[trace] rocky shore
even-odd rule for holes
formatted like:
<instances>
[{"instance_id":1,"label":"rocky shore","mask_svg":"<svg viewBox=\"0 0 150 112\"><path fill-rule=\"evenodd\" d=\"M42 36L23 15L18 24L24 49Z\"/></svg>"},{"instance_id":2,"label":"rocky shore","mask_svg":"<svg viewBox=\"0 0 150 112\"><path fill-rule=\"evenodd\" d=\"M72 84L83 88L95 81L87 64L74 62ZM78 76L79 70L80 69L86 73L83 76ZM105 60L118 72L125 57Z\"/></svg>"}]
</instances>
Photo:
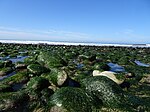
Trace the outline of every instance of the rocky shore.
<instances>
[{"instance_id":1,"label":"rocky shore","mask_svg":"<svg viewBox=\"0 0 150 112\"><path fill-rule=\"evenodd\" d=\"M0 43L0 112L149 112L150 110L150 91L150 47L131 47L109 46L95 46L75 45L77 46L69 45L58 45L36 44L24 44Z\"/></svg>"}]
</instances>

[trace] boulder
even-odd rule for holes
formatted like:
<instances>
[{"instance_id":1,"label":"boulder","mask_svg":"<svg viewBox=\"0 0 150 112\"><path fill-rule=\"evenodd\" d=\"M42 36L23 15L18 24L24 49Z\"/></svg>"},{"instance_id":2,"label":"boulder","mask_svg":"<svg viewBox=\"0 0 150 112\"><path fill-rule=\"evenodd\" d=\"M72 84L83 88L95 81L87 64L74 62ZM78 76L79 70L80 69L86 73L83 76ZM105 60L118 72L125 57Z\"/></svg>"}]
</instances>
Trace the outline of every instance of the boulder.
<instances>
[{"instance_id":1,"label":"boulder","mask_svg":"<svg viewBox=\"0 0 150 112\"><path fill-rule=\"evenodd\" d=\"M28 83L27 84L27 88L26 86L27 89L33 91L31 90L36 91L40 91L44 89L45 88L49 88L47 87L51 85L50 84L48 80L44 78L40 77L33 77L33 79L32 77Z\"/></svg>"},{"instance_id":2,"label":"boulder","mask_svg":"<svg viewBox=\"0 0 150 112\"><path fill-rule=\"evenodd\" d=\"M3 112L19 112L21 109L23 111L25 108L24 109L25 105L25 103L26 105L29 98L28 95L19 91L20 92L15 92L5 93L1 93L0 98L0 110Z\"/></svg>"},{"instance_id":3,"label":"boulder","mask_svg":"<svg viewBox=\"0 0 150 112\"><path fill-rule=\"evenodd\" d=\"M0 84L0 92L9 92L13 91L12 87L10 85L4 84Z\"/></svg>"},{"instance_id":4,"label":"boulder","mask_svg":"<svg viewBox=\"0 0 150 112\"><path fill-rule=\"evenodd\" d=\"M0 59L0 68L3 68L4 66L4 61L1 61Z\"/></svg>"},{"instance_id":5,"label":"boulder","mask_svg":"<svg viewBox=\"0 0 150 112\"><path fill-rule=\"evenodd\" d=\"M150 75L146 75L148 76L144 76L140 81L140 82L148 84L150 84Z\"/></svg>"},{"instance_id":6,"label":"boulder","mask_svg":"<svg viewBox=\"0 0 150 112\"><path fill-rule=\"evenodd\" d=\"M13 65L12 66L12 61L11 60L8 60L4 61L4 67L12 67Z\"/></svg>"},{"instance_id":7,"label":"boulder","mask_svg":"<svg viewBox=\"0 0 150 112\"><path fill-rule=\"evenodd\" d=\"M61 67L67 65L67 64L58 54L49 52L40 52L40 53L37 60L38 60L39 63L44 65L49 68Z\"/></svg>"},{"instance_id":8,"label":"boulder","mask_svg":"<svg viewBox=\"0 0 150 112\"><path fill-rule=\"evenodd\" d=\"M51 109L51 111L53 112L52 110L64 110L61 112L66 112L67 109L67 112L92 112L92 111L97 109L95 108L100 108L102 104L100 103L102 102L95 102L98 101L94 99L90 96L83 90L79 88L67 87L63 87L59 89L51 96L49 104L54 106ZM94 106L96 105L100 105L98 107ZM60 111L55 111L58 112Z\"/></svg>"},{"instance_id":9,"label":"boulder","mask_svg":"<svg viewBox=\"0 0 150 112\"><path fill-rule=\"evenodd\" d=\"M1 81L1 83L10 85L18 83L26 83L29 79L29 77L27 73L23 71L19 72L17 72L17 73Z\"/></svg>"},{"instance_id":10,"label":"boulder","mask_svg":"<svg viewBox=\"0 0 150 112\"><path fill-rule=\"evenodd\" d=\"M116 74L115 72L107 71L101 72L98 70L94 70L93 72L93 76L103 76L107 77L112 80L118 84L120 84L124 82L125 78L123 79L117 79L116 75L123 75L121 74Z\"/></svg>"},{"instance_id":11,"label":"boulder","mask_svg":"<svg viewBox=\"0 0 150 112\"><path fill-rule=\"evenodd\" d=\"M13 71L11 67L7 67L5 68L1 68L0 71L0 76L4 76L12 72Z\"/></svg>"},{"instance_id":12,"label":"boulder","mask_svg":"<svg viewBox=\"0 0 150 112\"><path fill-rule=\"evenodd\" d=\"M27 65L23 63L19 63L15 65L15 68L18 69L26 69L27 67Z\"/></svg>"},{"instance_id":13,"label":"boulder","mask_svg":"<svg viewBox=\"0 0 150 112\"><path fill-rule=\"evenodd\" d=\"M58 86L62 86L64 84L68 77L66 72L63 70L54 68L50 70L52 71L49 73L44 74L41 76L47 79L55 85Z\"/></svg>"},{"instance_id":14,"label":"boulder","mask_svg":"<svg viewBox=\"0 0 150 112\"><path fill-rule=\"evenodd\" d=\"M110 79L104 76L96 76L94 77L88 77L82 80L81 84L83 88L91 93L102 101L104 105L105 106L109 108L118 109L121 111L130 111L135 112L136 110L139 106L144 107L142 100L135 96L129 94L123 91L121 87L113 81Z\"/></svg>"},{"instance_id":15,"label":"boulder","mask_svg":"<svg viewBox=\"0 0 150 112\"><path fill-rule=\"evenodd\" d=\"M50 71L48 69L43 66L36 64L31 64L27 66L27 69L32 73L38 75L42 75L40 74Z\"/></svg>"}]
</instances>

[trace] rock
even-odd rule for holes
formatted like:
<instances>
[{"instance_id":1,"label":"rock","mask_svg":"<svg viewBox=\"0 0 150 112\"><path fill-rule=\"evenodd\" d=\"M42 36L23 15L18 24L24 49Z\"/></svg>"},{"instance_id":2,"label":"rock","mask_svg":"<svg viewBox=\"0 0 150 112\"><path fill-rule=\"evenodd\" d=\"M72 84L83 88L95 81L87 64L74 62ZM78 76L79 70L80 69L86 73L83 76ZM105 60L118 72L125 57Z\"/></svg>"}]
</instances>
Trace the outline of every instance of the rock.
<instances>
[{"instance_id":1,"label":"rock","mask_svg":"<svg viewBox=\"0 0 150 112\"><path fill-rule=\"evenodd\" d=\"M131 73L127 73L125 74L126 78L131 78L135 77L135 74Z\"/></svg>"},{"instance_id":2,"label":"rock","mask_svg":"<svg viewBox=\"0 0 150 112\"><path fill-rule=\"evenodd\" d=\"M1 83L6 84L13 85L11 84L20 83L26 83L29 79L29 77L27 73L23 71L17 73L16 74L9 77L1 81Z\"/></svg>"},{"instance_id":3,"label":"rock","mask_svg":"<svg viewBox=\"0 0 150 112\"><path fill-rule=\"evenodd\" d=\"M42 97L41 95L41 101L46 104L47 104L51 95L55 93L54 92L52 89L46 88L42 90L41 93Z\"/></svg>"},{"instance_id":4,"label":"rock","mask_svg":"<svg viewBox=\"0 0 150 112\"><path fill-rule=\"evenodd\" d=\"M36 64L31 64L27 66L27 69L32 73L38 75L42 75L40 74L50 71L48 69L40 65Z\"/></svg>"},{"instance_id":5,"label":"rock","mask_svg":"<svg viewBox=\"0 0 150 112\"><path fill-rule=\"evenodd\" d=\"M148 84L150 84L150 75L146 75L148 76L144 76L140 81L140 82Z\"/></svg>"},{"instance_id":6,"label":"rock","mask_svg":"<svg viewBox=\"0 0 150 112\"><path fill-rule=\"evenodd\" d=\"M22 63L18 64L16 64L15 68L18 69L26 69L27 67L27 65Z\"/></svg>"},{"instance_id":7,"label":"rock","mask_svg":"<svg viewBox=\"0 0 150 112\"><path fill-rule=\"evenodd\" d=\"M92 94L98 98L103 102L104 106L114 109L116 109L116 108L120 110L121 111L125 111L130 112L130 111L134 112L138 106L143 106L143 104L142 100L141 100L137 97L124 92L119 85L118 86L115 82L108 78L104 76L96 76L94 77L88 77L82 80L81 84L83 88L84 88Z\"/></svg>"},{"instance_id":8,"label":"rock","mask_svg":"<svg viewBox=\"0 0 150 112\"><path fill-rule=\"evenodd\" d=\"M57 106L56 104L55 106L51 107L49 112L67 112L67 110L65 108Z\"/></svg>"},{"instance_id":9,"label":"rock","mask_svg":"<svg viewBox=\"0 0 150 112\"><path fill-rule=\"evenodd\" d=\"M51 85L50 84L48 80L44 78L40 77L33 77L33 79L32 77L28 83L27 84L27 88L26 86L27 89L33 91L31 90L37 91L35 90L39 91L43 90L45 88L49 88L47 87Z\"/></svg>"},{"instance_id":10,"label":"rock","mask_svg":"<svg viewBox=\"0 0 150 112\"><path fill-rule=\"evenodd\" d=\"M8 60L4 61L4 67L12 67L12 61L11 60Z\"/></svg>"},{"instance_id":11,"label":"rock","mask_svg":"<svg viewBox=\"0 0 150 112\"><path fill-rule=\"evenodd\" d=\"M28 65L31 64L37 63L35 57L31 56L29 57L28 57L24 59L24 63Z\"/></svg>"},{"instance_id":12,"label":"rock","mask_svg":"<svg viewBox=\"0 0 150 112\"><path fill-rule=\"evenodd\" d=\"M109 71L110 69L110 68L107 64L102 62L103 63L95 63L93 67L94 69L104 71Z\"/></svg>"},{"instance_id":13,"label":"rock","mask_svg":"<svg viewBox=\"0 0 150 112\"><path fill-rule=\"evenodd\" d=\"M44 103L44 105L48 102L46 102L48 99L49 92L51 97L52 92L51 94L49 91L44 91L46 90L44 89L48 90L47 89L49 90L49 88L48 88L50 85L49 81L47 79L40 77L36 77L38 76L31 78L29 82L28 82L25 90L28 95L29 95L31 103L29 106L29 107L33 107L35 108L34 106L39 104L37 103Z\"/></svg>"},{"instance_id":14,"label":"rock","mask_svg":"<svg viewBox=\"0 0 150 112\"><path fill-rule=\"evenodd\" d=\"M0 92L9 92L13 91L12 87L10 85L4 84L0 84Z\"/></svg>"},{"instance_id":15,"label":"rock","mask_svg":"<svg viewBox=\"0 0 150 112\"><path fill-rule=\"evenodd\" d=\"M54 107L56 108L52 107L51 110L67 110L69 112L92 112L95 108L95 111L97 107L95 106L96 104L99 105L99 109L100 108L102 104L100 103L102 102L95 102L98 100L95 100L90 96L83 90L79 88L67 87L63 87L59 89L51 96L49 104L54 105L52 106L56 106ZM65 112L67 111L63 111L61 112Z\"/></svg>"},{"instance_id":16,"label":"rock","mask_svg":"<svg viewBox=\"0 0 150 112\"><path fill-rule=\"evenodd\" d=\"M11 67L7 67L5 68L1 68L0 71L0 76L4 76L12 72L13 71Z\"/></svg>"},{"instance_id":17,"label":"rock","mask_svg":"<svg viewBox=\"0 0 150 112\"><path fill-rule=\"evenodd\" d=\"M64 84L68 77L66 72L63 70L54 68L50 70L52 71L51 72L47 74L43 74L42 77L44 77L50 81L55 85L58 86L62 86Z\"/></svg>"},{"instance_id":18,"label":"rock","mask_svg":"<svg viewBox=\"0 0 150 112\"><path fill-rule=\"evenodd\" d=\"M115 72L107 71L101 72L97 70L94 70L93 72L93 76L103 76L107 77L112 80L118 84L119 84L123 83L125 79L124 77L124 80L120 80L116 78L116 73ZM120 75L122 74L117 74Z\"/></svg>"},{"instance_id":19,"label":"rock","mask_svg":"<svg viewBox=\"0 0 150 112\"><path fill-rule=\"evenodd\" d=\"M0 59L0 68L3 68L4 66L4 61L1 61Z\"/></svg>"},{"instance_id":20,"label":"rock","mask_svg":"<svg viewBox=\"0 0 150 112\"><path fill-rule=\"evenodd\" d=\"M26 93L18 92L11 92L9 93L1 93L0 98L0 110L3 112L3 111L6 112L19 112L21 109L22 111L29 98L28 95L24 94Z\"/></svg>"},{"instance_id":21,"label":"rock","mask_svg":"<svg viewBox=\"0 0 150 112\"><path fill-rule=\"evenodd\" d=\"M67 65L67 64L58 54L49 52L40 52L40 56L39 54L37 61L38 60L39 63L44 65L49 68L61 67Z\"/></svg>"}]
</instances>

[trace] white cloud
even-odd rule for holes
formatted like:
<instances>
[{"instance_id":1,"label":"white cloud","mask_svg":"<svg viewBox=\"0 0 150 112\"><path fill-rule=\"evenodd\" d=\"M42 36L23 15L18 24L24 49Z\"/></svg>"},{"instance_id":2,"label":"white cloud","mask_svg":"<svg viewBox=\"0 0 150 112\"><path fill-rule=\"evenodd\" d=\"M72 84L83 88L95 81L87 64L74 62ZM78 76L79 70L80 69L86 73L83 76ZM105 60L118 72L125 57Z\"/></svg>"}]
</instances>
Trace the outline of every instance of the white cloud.
<instances>
[{"instance_id":1,"label":"white cloud","mask_svg":"<svg viewBox=\"0 0 150 112\"><path fill-rule=\"evenodd\" d=\"M123 41L127 42L136 43L147 43L147 41L150 37L149 37L145 35L139 33L141 32L138 32L133 29L125 29L123 30L122 30L118 32L115 33L116 38L118 38L118 40L122 41L123 43Z\"/></svg>"},{"instance_id":2,"label":"white cloud","mask_svg":"<svg viewBox=\"0 0 150 112\"><path fill-rule=\"evenodd\" d=\"M79 41L88 40L92 37L88 35L88 34L76 32L65 31L59 30L55 30L51 29L47 30L35 30L37 29L29 30L23 30L21 29L4 27L0 26L0 39L23 39L38 40L43 40L58 41Z\"/></svg>"}]
</instances>

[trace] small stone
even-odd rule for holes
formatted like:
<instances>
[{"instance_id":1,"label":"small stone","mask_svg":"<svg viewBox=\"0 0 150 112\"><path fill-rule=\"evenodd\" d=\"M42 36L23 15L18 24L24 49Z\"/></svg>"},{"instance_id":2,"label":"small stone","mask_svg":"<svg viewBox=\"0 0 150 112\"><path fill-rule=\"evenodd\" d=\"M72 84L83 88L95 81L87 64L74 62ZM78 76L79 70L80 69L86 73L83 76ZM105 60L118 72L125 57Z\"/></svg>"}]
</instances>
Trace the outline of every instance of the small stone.
<instances>
[{"instance_id":1,"label":"small stone","mask_svg":"<svg viewBox=\"0 0 150 112\"><path fill-rule=\"evenodd\" d=\"M18 64L14 67L17 69L23 69L27 68L27 65L25 64Z\"/></svg>"},{"instance_id":2,"label":"small stone","mask_svg":"<svg viewBox=\"0 0 150 112\"><path fill-rule=\"evenodd\" d=\"M140 82L148 84L150 84L150 75L143 77L140 81Z\"/></svg>"}]
</instances>

